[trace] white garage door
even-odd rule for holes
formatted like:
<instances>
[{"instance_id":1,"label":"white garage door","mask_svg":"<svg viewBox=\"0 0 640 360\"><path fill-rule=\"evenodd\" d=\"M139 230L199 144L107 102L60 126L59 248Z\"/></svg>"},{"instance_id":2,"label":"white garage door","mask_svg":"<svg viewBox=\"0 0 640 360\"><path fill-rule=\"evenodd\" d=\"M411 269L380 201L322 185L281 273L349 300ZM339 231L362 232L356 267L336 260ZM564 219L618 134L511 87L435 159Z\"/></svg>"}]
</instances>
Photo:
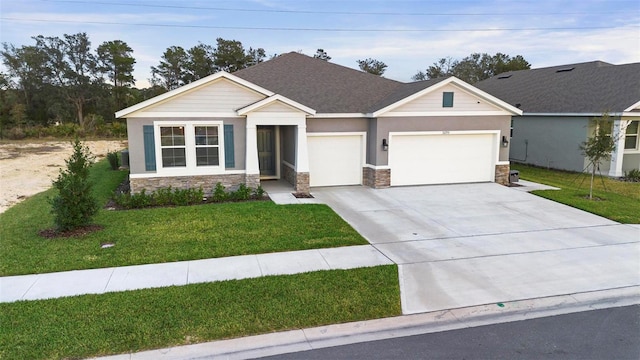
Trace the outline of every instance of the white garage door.
<instances>
[{"instance_id":1,"label":"white garage door","mask_svg":"<svg viewBox=\"0 0 640 360\"><path fill-rule=\"evenodd\" d=\"M308 135L308 142L309 166L310 186L324 186L353 185L362 183L362 173L364 145L364 138L361 134L355 135L348 135L329 134L325 135Z\"/></svg>"},{"instance_id":2,"label":"white garage door","mask_svg":"<svg viewBox=\"0 0 640 360\"><path fill-rule=\"evenodd\" d=\"M497 149L496 134L490 133L472 134L446 134L412 135L390 134L389 155L389 165L391 169L391 186L410 185L479 182L494 181L494 170Z\"/></svg>"}]
</instances>

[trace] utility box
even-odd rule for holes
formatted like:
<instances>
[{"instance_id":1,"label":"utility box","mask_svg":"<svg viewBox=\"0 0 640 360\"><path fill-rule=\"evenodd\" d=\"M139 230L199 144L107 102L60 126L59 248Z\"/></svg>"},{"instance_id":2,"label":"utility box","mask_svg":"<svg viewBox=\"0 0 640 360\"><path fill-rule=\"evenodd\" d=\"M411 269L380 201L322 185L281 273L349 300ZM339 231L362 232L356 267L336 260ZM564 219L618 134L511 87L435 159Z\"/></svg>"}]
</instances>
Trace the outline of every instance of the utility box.
<instances>
[{"instance_id":1,"label":"utility box","mask_svg":"<svg viewBox=\"0 0 640 360\"><path fill-rule=\"evenodd\" d=\"M124 168L128 169L129 167L129 154L128 150L125 150L121 151L121 167Z\"/></svg>"},{"instance_id":2,"label":"utility box","mask_svg":"<svg viewBox=\"0 0 640 360\"><path fill-rule=\"evenodd\" d=\"M514 183L519 181L519 171L515 170L510 170L509 177L509 181L510 183Z\"/></svg>"}]
</instances>

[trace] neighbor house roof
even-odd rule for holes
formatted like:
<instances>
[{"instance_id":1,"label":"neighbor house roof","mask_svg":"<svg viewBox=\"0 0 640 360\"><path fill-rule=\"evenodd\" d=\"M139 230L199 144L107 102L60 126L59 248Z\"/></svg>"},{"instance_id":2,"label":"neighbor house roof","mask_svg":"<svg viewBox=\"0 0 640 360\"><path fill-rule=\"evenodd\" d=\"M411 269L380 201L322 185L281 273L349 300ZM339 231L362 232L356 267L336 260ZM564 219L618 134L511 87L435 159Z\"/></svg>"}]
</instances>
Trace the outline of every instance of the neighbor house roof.
<instances>
[{"instance_id":1,"label":"neighbor house roof","mask_svg":"<svg viewBox=\"0 0 640 360\"><path fill-rule=\"evenodd\" d=\"M294 52L290 52L251 67L232 73L236 76L315 109L319 113L365 113L377 110L374 106L397 91L402 91L407 84L335 64Z\"/></svg>"},{"instance_id":2,"label":"neighbor house roof","mask_svg":"<svg viewBox=\"0 0 640 360\"><path fill-rule=\"evenodd\" d=\"M477 83L474 86L499 98L512 105L519 107L525 114L597 114L605 112L614 113L623 113L640 101L640 63L615 65L599 61L557 66L537 69L507 72Z\"/></svg>"}]
</instances>

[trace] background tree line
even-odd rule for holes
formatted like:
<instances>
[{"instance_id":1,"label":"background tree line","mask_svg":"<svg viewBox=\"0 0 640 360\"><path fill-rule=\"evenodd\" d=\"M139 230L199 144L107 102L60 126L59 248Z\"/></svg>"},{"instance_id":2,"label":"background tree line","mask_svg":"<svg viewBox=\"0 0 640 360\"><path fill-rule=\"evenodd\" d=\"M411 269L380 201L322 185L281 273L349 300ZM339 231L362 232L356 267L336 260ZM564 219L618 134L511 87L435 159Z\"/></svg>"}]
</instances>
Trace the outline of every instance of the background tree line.
<instances>
[{"instance_id":1,"label":"background tree line","mask_svg":"<svg viewBox=\"0 0 640 360\"><path fill-rule=\"evenodd\" d=\"M133 50L126 42L119 40L105 41L94 49L86 33L47 37L41 35L33 37L34 44L18 46L3 42L0 56L7 73L0 73L0 138L8 136L13 138L51 136L67 136L93 134L100 136L124 136L127 126L114 118L114 112L220 71L233 72L263 62L268 56L263 48L245 48L240 41L217 38L215 45L200 43L188 49L178 46L171 46L166 49L157 65L151 67L150 87L143 89L135 88L134 67L136 63ZM449 75L454 75L471 84L504 71L528 69L531 65L521 56L512 57L499 53L493 56L486 54L473 54L461 60L443 58L428 68L414 75L414 80L422 80ZM356 61L361 70L381 77L388 67L384 62L371 58ZM332 59L324 49L318 49L312 57L327 61Z\"/></svg>"}]
</instances>

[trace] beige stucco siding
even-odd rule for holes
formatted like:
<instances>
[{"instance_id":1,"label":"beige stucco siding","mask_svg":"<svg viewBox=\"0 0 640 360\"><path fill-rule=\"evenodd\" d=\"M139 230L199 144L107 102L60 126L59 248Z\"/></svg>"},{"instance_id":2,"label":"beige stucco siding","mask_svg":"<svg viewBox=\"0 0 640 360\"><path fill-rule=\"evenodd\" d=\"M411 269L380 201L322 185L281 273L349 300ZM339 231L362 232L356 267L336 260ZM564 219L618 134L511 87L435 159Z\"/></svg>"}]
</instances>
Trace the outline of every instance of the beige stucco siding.
<instances>
[{"instance_id":1,"label":"beige stucco siding","mask_svg":"<svg viewBox=\"0 0 640 360\"><path fill-rule=\"evenodd\" d=\"M488 103L477 96L469 93L454 85L448 85L436 91L430 92L390 111L390 113L402 113L440 111L448 111L452 112L463 111L471 111L480 113L485 112L490 112L501 111L502 109ZM443 92L454 92L453 107L447 108L443 108Z\"/></svg>"},{"instance_id":2,"label":"beige stucco siding","mask_svg":"<svg viewBox=\"0 0 640 360\"><path fill-rule=\"evenodd\" d=\"M505 115L503 116L491 116L459 117L454 116L448 117L381 117L376 120L376 126L377 132L373 143L375 145L371 155L375 154L375 158L371 160L373 165L381 166L388 164L388 151L383 151L381 146L376 145L382 143L382 139L389 139L389 132L414 131L461 131L484 130L500 130L500 139L503 135L509 138L511 116ZM509 161L509 153L508 148L500 147L499 157L499 161Z\"/></svg>"},{"instance_id":3,"label":"beige stucco siding","mask_svg":"<svg viewBox=\"0 0 640 360\"><path fill-rule=\"evenodd\" d=\"M237 109L265 98L265 96L225 79L221 79L208 85L197 88L161 103L143 110L142 112L180 112L184 113L197 112L202 112L225 113L233 112Z\"/></svg>"}]
</instances>

